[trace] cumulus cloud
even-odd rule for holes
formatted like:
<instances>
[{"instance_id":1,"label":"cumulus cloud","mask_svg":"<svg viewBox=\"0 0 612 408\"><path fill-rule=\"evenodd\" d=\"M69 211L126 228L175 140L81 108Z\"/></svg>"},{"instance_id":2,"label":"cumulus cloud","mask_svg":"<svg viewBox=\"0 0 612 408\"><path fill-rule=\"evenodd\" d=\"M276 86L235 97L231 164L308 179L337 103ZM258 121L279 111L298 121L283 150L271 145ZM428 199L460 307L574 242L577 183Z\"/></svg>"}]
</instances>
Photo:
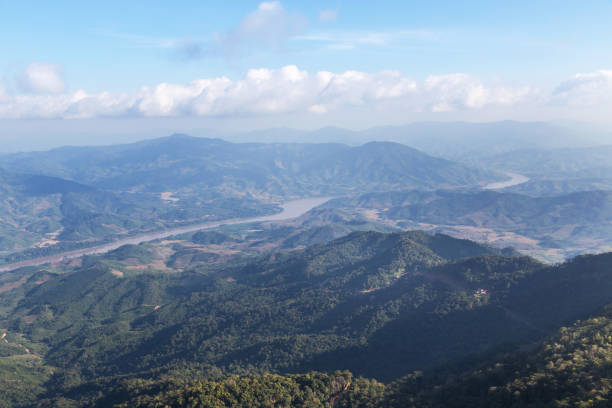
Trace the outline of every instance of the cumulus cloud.
<instances>
[{"instance_id":1,"label":"cumulus cloud","mask_svg":"<svg viewBox=\"0 0 612 408\"><path fill-rule=\"evenodd\" d=\"M431 98L429 102L429 108L434 112L445 112L463 108L481 108L487 105L511 105L516 103L528 96L531 91L529 87L512 88L506 87L487 87L479 80L466 74L459 73L454 74L435 76L429 76L424 83L424 88L426 92Z\"/></svg>"},{"instance_id":2,"label":"cumulus cloud","mask_svg":"<svg viewBox=\"0 0 612 408\"><path fill-rule=\"evenodd\" d=\"M563 105L588 107L612 104L612 70L599 70L591 73L580 73L559 85L552 93L551 103L557 105Z\"/></svg>"},{"instance_id":3,"label":"cumulus cloud","mask_svg":"<svg viewBox=\"0 0 612 408\"><path fill-rule=\"evenodd\" d=\"M63 92L66 87L61 73L61 69L58 65L43 63L33 63L28 65L22 74L18 77L18 82L21 88L28 92L43 94L54 94Z\"/></svg>"},{"instance_id":4,"label":"cumulus cloud","mask_svg":"<svg viewBox=\"0 0 612 408\"><path fill-rule=\"evenodd\" d=\"M137 93L104 93L90 94L82 90L70 93L57 94L9 96L0 102L0 118L81 118L126 116L157 117L210 116L273 114L292 112L309 112L315 114L323 114L339 109L354 107L380 108L391 107L414 112L427 111L437 112L483 108L492 105L512 105L528 97L530 93L529 88L516 88L484 85L480 80L465 74L456 74L428 77L423 83L419 83L397 71L386 71L375 73L348 71L337 73L322 71L312 73L291 65L278 69L250 69L242 79L234 80L224 77L198 79L186 84L161 83L154 86L141 88Z\"/></svg>"}]
</instances>

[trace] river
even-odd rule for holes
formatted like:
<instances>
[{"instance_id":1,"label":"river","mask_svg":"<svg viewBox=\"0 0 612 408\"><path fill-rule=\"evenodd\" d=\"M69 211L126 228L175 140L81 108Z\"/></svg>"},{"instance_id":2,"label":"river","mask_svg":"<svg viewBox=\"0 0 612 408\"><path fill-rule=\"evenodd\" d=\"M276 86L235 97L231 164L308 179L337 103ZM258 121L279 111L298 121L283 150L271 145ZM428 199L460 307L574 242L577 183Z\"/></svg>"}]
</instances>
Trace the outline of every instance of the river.
<instances>
[{"instance_id":1,"label":"river","mask_svg":"<svg viewBox=\"0 0 612 408\"><path fill-rule=\"evenodd\" d=\"M286 220L298 217L304 214L310 210L330 200L330 197L319 197L317 198L309 198L289 201L281 204L282 211L276 214L247 218L230 219L221 221L188 225L124 238L108 243L96 246L61 253L45 257L31 259L8 265L0 266L0 272L8 272L22 267L43 265L49 263L55 263L64 260L77 258L85 255L102 254L113 250L128 244L138 244L164 238L171 236L200 230L216 228L221 226L257 222Z\"/></svg>"},{"instance_id":2,"label":"river","mask_svg":"<svg viewBox=\"0 0 612 408\"><path fill-rule=\"evenodd\" d=\"M483 187L485 189L492 190L501 189L521 184L526 182L530 180L529 177L524 176L519 174L507 172L508 173L504 173L511 178L508 180L499 182L495 182L488 184Z\"/></svg>"}]
</instances>

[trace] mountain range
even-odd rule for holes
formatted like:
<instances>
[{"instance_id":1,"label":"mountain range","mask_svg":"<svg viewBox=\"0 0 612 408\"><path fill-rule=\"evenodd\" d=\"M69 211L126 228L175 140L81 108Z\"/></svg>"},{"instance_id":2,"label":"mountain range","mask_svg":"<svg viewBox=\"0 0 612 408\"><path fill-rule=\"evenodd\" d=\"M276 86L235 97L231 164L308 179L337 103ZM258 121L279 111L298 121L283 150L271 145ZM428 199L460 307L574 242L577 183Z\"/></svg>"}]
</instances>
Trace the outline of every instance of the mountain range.
<instances>
[{"instance_id":1,"label":"mountain range","mask_svg":"<svg viewBox=\"0 0 612 408\"><path fill-rule=\"evenodd\" d=\"M323 196L401 188L437 189L478 185L504 177L495 173L436 158L397 143L371 143L356 147L337 144L235 144L216 139L195 138L182 135L131 144L105 147L67 147L44 152L37 152L0 156L0 188L4 192L0 208L0 221L5 227L0 234L0 255L16 254L6 261L13 261L110 240L126 235L184 224L268 214L278 210L277 203L293 198Z\"/></svg>"},{"instance_id":2,"label":"mountain range","mask_svg":"<svg viewBox=\"0 0 612 408\"><path fill-rule=\"evenodd\" d=\"M357 131L335 127L328 127L310 131L282 128L265 129L241 133L224 133L207 130L198 133L216 135L227 140L246 142L259 141L271 143L300 141L311 143L344 143L353 145L376 141L387 141L401 143L418 149L433 155L460 161L468 159L482 158L517 150L532 149L576 148L600 145L610 141L610 131L595 129L586 125L574 123L500 121L480 123L458 122L417 122L396 126L383 126Z\"/></svg>"},{"instance_id":3,"label":"mountain range","mask_svg":"<svg viewBox=\"0 0 612 408\"><path fill-rule=\"evenodd\" d=\"M0 166L15 172L55 176L105 189L161 192L200 187L210 190L225 191L235 189L234 193L283 197L319 194L338 194L349 191L384 190L399 186L419 188L454 187L482 183L499 177L491 173L430 156L410 147L390 142L373 142L355 147L339 144L284 144L232 143L217 139L196 138L183 135L174 135L169 137L130 144L104 147L67 147L44 152L35 152L0 156Z\"/></svg>"},{"instance_id":4,"label":"mountain range","mask_svg":"<svg viewBox=\"0 0 612 408\"><path fill-rule=\"evenodd\" d=\"M228 263L214 274L205 269L184 267L181 272L138 268L160 254L144 245L123 247L106 255L87 257L67 268L36 267L4 274L0 283L1 327L6 327L0 364L12 365L14 374L31 379L16 390L27 388L44 403L94 405L102 395L112 395L114 387L131 379L143 378L132 390L143 388L149 379L164 378L180 382L268 372L285 374L348 369L357 375L402 383L402 397L425 398L427 387L416 393L411 375L417 370L428 372L427 382L441 381L435 371L450 364L489 364L492 353L520 351L519 346L547 339L563 326L598 312L612 300L609 281L612 262L610 254L580 257L551 267L507 249L502 250L465 240L415 231L400 233L355 232L337 240L296 251L265 254L247 263ZM15 377L7 376L1 385L5 391ZM18 399L15 389L4 397ZM28 405L27 395L21 395L23 405Z\"/></svg>"}]
</instances>

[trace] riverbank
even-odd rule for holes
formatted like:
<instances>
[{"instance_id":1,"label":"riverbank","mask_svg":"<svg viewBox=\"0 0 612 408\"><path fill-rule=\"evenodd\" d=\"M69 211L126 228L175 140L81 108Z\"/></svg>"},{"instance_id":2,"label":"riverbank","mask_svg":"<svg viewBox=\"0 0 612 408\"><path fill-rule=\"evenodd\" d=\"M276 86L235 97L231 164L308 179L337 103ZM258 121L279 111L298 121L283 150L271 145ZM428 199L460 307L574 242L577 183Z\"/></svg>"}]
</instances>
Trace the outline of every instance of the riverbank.
<instances>
[{"instance_id":1,"label":"riverbank","mask_svg":"<svg viewBox=\"0 0 612 408\"><path fill-rule=\"evenodd\" d=\"M232 225L257 222L266 222L281 221L299 217L314 208L328 201L332 197L316 197L289 201L280 205L283 210L278 213L264 216L236 219L230 219L221 221L190 225L149 233L132 236L101 245L56 254L45 257L36 258L2 266L0 266L0 272L7 272L24 267L55 263L88 255L101 254L106 253L125 245L131 244L136 245L145 242L152 241L186 233L207 229L211 229L226 225Z\"/></svg>"}]
</instances>

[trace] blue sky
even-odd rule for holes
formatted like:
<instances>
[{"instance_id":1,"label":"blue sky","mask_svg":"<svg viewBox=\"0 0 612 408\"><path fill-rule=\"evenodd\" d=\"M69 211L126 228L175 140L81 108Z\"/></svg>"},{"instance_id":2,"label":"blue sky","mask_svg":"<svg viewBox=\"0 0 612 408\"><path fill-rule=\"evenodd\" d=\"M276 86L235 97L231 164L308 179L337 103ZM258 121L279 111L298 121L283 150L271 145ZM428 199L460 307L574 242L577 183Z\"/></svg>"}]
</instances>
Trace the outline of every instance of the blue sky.
<instances>
[{"instance_id":1,"label":"blue sky","mask_svg":"<svg viewBox=\"0 0 612 408\"><path fill-rule=\"evenodd\" d=\"M354 127L422 120L535 120L572 119L608 123L612 104L612 1L427 1L314 1L303 2L212 1L50 2L0 2L0 121L60 120L64 121L107 118L201 118L202 126L221 127L231 118L245 128L293 124L299 127L351 124L350 117L360 113L360 120Z\"/></svg>"},{"instance_id":2,"label":"blue sky","mask_svg":"<svg viewBox=\"0 0 612 408\"><path fill-rule=\"evenodd\" d=\"M164 41L201 41L204 45L216 35L232 31L244 17L257 8L259 2L245 1L236 2L186 1L170 6L168 2L141 1L125 2L3 2L0 28L3 56L2 68L10 73L34 61L48 61L62 66L71 87L99 91L121 91L165 81L186 82L195 78L224 75L239 77L249 68L294 65L310 71L328 70L337 72L350 69L370 72L388 69L400 70L416 78L452 72L464 72L486 76L501 76L522 82L561 80L577 72L588 72L612 66L612 1L567 2L543 1L514 2L466 1L413 2L409 1L335 1L281 2L286 11L297 16L302 25L282 39L280 48L251 44L252 52L246 50L233 57L214 55L186 61L163 46ZM307 39L318 36L354 37L354 49L327 48L331 43ZM335 12L336 20L319 22L319 14L324 11Z\"/></svg>"}]
</instances>

